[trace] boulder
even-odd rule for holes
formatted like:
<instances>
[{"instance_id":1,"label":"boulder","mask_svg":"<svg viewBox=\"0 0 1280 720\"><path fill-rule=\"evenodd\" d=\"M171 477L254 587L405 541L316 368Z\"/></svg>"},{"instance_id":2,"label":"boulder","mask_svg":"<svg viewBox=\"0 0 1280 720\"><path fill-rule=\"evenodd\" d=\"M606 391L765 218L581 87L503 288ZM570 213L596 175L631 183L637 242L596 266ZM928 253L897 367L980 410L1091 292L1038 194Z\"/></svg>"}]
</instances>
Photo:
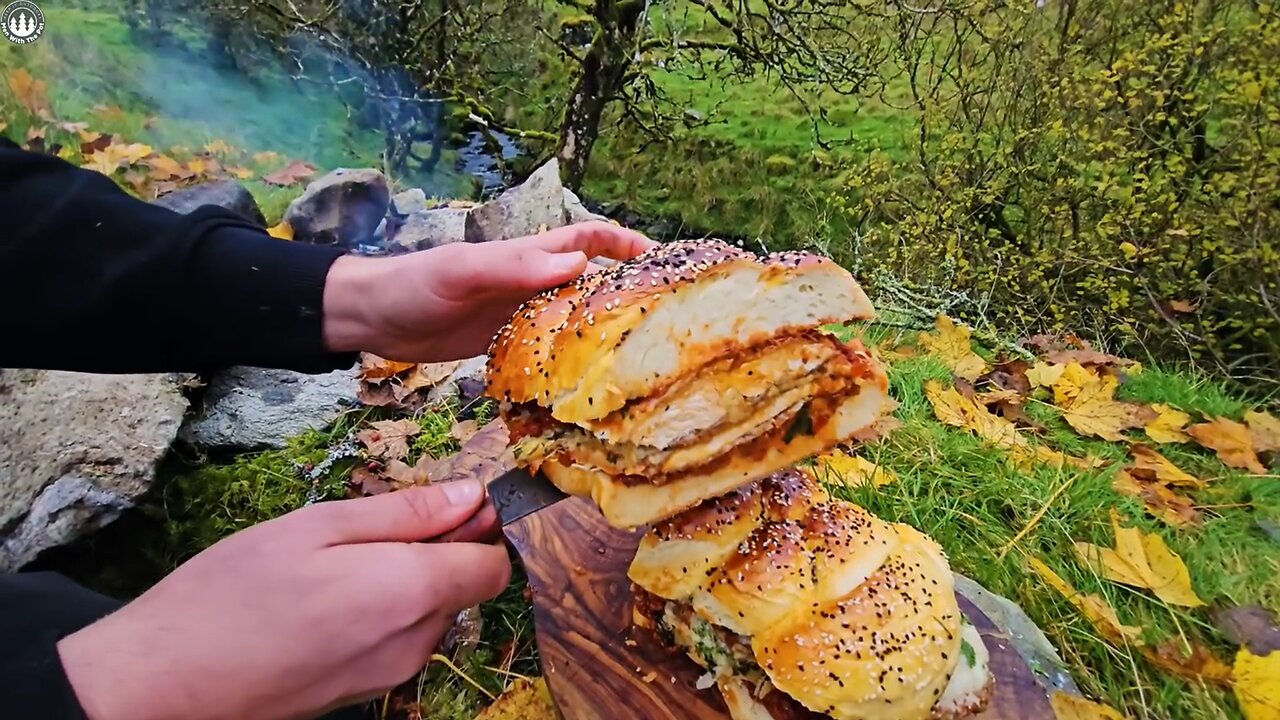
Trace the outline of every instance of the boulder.
<instances>
[{"instance_id":1,"label":"boulder","mask_svg":"<svg viewBox=\"0 0 1280 720\"><path fill-rule=\"evenodd\" d=\"M428 209L427 198L425 192L419 188L411 188L396 194L392 199L392 207L397 215L407 215Z\"/></svg>"},{"instance_id":2,"label":"boulder","mask_svg":"<svg viewBox=\"0 0 1280 720\"><path fill-rule=\"evenodd\" d=\"M337 169L309 184L303 194L293 201L285 212L284 219L293 229L295 241L352 248L371 242L376 228L386 214L390 203L390 191L386 177L376 169Z\"/></svg>"},{"instance_id":3,"label":"boulder","mask_svg":"<svg viewBox=\"0 0 1280 720\"><path fill-rule=\"evenodd\" d=\"M265 219L252 194L238 182L231 180L219 180L185 188L168 193L155 199L153 203L180 213L187 214L205 205L213 205L233 211L253 222L265 227Z\"/></svg>"},{"instance_id":4,"label":"boulder","mask_svg":"<svg viewBox=\"0 0 1280 720\"><path fill-rule=\"evenodd\" d=\"M176 374L105 375L41 370L0 370L0 573L19 569L43 550L65 544L118 518L153 482L156 468L176 437L188 404Z\"/></svg>"},{"instance_id":5,"label":"boulder","mask_svg":"<svg viewBox=\"0 0 1280 720\"><path fill-rule=\"evenodd\" d=\"M474 243L508 239L535 234L540 230L558 228L567 224L564 190L560 178L558 162L553 158L533 173L520 185L506 191L498 197L470 211L466 218L465 241Z\"/></svg>"},{"instance_id":6,"label":"boulder","mask_svg":"<svg viewBox=\"0 0 1280 720\"><path fill-rule=\"evenodd\" d=\"M574 224L592 221L608 221L607 217L592 212L585 207L578 196L571 189L563 188L563 202L566 214L567 224Z\"/></svg>"},{"instance_id":7,"label":"boulder","mask_svg":"<svg viewBox=\"0 0 1280 720\"><path fill-rule=\"evenodd\" d=\"M182 427L179 436L185 443L206 451L237 451L284 447L287 439L306 430L322 428L356 402L357 382L352 369L312 375L283 370L246 367L234 367L215 375L199 402L199 407Z\"/></svg>"},{"instance_id":8,"label":"boulder","mask_svg":"<svg viewBox=\"0 0 1280 720\"><path fill-rule=\"evenodd\" d=\"M441 207L433 209L417 211L400 220L390 238L390 247L397 252L424 250L464 240L469 209L457 207Z\"/></svg>"},{"instance_id":9,"label":"boulder","mask_svg":"<svg viewBox=\"0 0 1280 720\"><path fill-rule=\"evenodd\" d=\"M1052 690L1057 690L1076 695L1081 694L1056 650L1041 630L1017 604L1006 598L991 592L975 581L958 573L954 573L955 589L983 612L1009 641L1035 674L1040 679Z\"/></svg>"}]
</instances>

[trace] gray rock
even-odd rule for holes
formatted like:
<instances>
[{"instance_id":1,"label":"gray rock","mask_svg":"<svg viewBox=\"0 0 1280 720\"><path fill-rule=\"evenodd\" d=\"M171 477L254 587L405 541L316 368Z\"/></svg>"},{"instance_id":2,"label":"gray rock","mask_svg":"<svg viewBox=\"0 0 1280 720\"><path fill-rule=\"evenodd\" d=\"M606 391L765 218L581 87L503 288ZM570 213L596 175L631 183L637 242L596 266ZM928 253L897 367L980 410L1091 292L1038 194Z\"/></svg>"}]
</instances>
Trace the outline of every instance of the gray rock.
<instances>
[{"instance_id":1,"label":"gray rock","mask_svg":"<svg viewBox=\"0 0 1280 720\"><path fill-rule=\"evenodd\" d=\"M578 196L571 190L563 187L563 202L566 214L567 224L574 224L593 221L607 221L607 217L592 212L585 207Z\"/></svg>"},{"instance_id":2,"label":"gray rock","mask_svg":"<svg viewBox=\"0 0 1280 720\"><path fill-rule=\"evenodd\" d=\"M390 190L385 176L376 169L337 169L309 184L305 192L291 203L284 216L294 230L294 240L301 242L351 248L370 242L375 230L386 213L390 203Z\"/></svg>"},{"instance_id":3,"label":"gray rock","mask_svg":"<svg viewBox=\"0 0 1280 720\"><path fill-rule=\"evenodd\" d=\"M484 354L464 360L449 377L439 383L429 391L427 399L429 403L444 402L450 400L458 400L464 407L470 399L461 396L461 391L463 386L473 387L476 379L483 385L487 358Z\"/></svg>"},{"instance_id":4,"label":"gray rock","mask_svg":"<svg viewBox=\"0 0 1280 720\"><path fill-rule=\"evenodd\" d=\"M356 401L357 382L352 369L312 375L283 370L246 367L234 367L214 376L200 402L200 407L181 428L180 437L184 442L201 449L234 451L284 447L287 439L306 430L322 428Z\"/></svg>"},{"instance_id":5,"label":"gray rock","mask_svg":"<svg viewBox=\"0 0 1280 720\"><path fill-rule=\"evenodd\" d=\"M397 214L406 215L421 211L428 210L427 199L424 190L417 188L411 188L395 195L392 199L392 205Z\"/></svg>"},{"instance_id":6,"label":"gray rock","mask_svg":"<svg viewBox=\"0 0 1280 720\"><path fill-rule=\"evenodd\" d=\"M244 186L233 180L219 180L177 190L156 198L153 203L186 215L205 205L213 205L234 211L243 217L262 226L266 225L265 219L253 196Z\"/></svg>"},{"instance_id":7,"label":"gray rock","mask_svg":"<svg viewBox=\"0 0 1280 720\"><path fill-rule=\"evenodd\" d=\"M563 186L560 179L558 162L553 158L528 177L524 183L508 190L494 200L471 210L466 219L465 240L472 243L503 240L535 234L541 229L553 229L567 225Z\"/></svg>"},{"instance_id":8,"label":"gray rock","mask_svg":"<svg viewBox=\"0 0 1280 720\"><path fill-rule=\"evenodd\" d=\"M464 240L467 220L470 208L442 207L411 213L395 230L390 239L390 244L394 250L405 251L424 250Z\"/></svg>"},{"instance_id":9,"label":"gray rock","mask_svg":"<svg viewBox=\"0 0 1280 720\"><path fill-rule=\"evenodd\" d=\"M112 521L151 485L157 466L177 434L188 403L181 390L178 376L167 374L107 375L35 370L0 370L0 572L16 570L33 559L39 552L71 541Z\"/></svg>"},{"instance_id":10,"label":"gray rock","mask_svg":"<svg viewBox=\"0 0 1280 720\"><path fill-rule=\"evenodd\" d=\"M958 573L954 573L956 591L976 605L1007 638L1035 674L1050 688L1076 695L1081 694L1056 650L1041 630L1018 605L1008 599L989 591L975 581Z\"/></svg>"}]
</instances>

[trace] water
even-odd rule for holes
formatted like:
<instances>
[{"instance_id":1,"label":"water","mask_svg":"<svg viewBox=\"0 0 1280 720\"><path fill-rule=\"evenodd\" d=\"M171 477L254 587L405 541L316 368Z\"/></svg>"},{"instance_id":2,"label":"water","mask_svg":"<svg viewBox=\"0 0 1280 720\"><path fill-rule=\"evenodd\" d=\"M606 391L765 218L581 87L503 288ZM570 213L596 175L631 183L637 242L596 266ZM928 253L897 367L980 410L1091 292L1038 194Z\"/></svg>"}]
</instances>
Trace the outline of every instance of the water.
<instances>
[{"instance_id":1,"label":"water","mask_svg":"<svg viewBox=\"0 0 1280 720\"><path fill-rule=\"evenodd\" d=\"M457 169L465 175L475 178L479 185L482 201L500 193L507 185L508 180L486 143L484 134L478 131L474 131L468 134L468 143L458 150ZM520 149L517 144L509 135L496 130L490 132L498 142L503 162L512 160L520 156Z\"/></svg>"}]
</instances>

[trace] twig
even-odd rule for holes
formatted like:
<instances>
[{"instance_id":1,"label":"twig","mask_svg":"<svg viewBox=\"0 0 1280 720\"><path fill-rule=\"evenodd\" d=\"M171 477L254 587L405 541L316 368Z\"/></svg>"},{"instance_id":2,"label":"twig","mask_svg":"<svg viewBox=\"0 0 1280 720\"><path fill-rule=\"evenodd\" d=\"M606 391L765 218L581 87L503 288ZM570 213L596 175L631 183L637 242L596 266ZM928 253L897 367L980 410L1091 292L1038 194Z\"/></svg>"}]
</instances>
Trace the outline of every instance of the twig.
<instances>
[{"instance_id":1,"label":"twig","mask_svg":"<svg viewBox=\"0 0 1280 720\"><path fill-rule=\"evenodd\" d=\"M1032 530L1035 525L1041 520L1055 500L1072 484L1078 475L1073 473L1058 489L1053 492L1044 505L1031 519L1024 528L1015 535L1000 551L997 556L997 560L1003 560L1011 549Z\"/></svg>"},{"instance_id":2,"label":"twig","mask_svg":"<svg viewBox=\"0 0 1280 720\"><path fill-rule=\"evenodd\" d=\"M444 664L453 672L465 680L482 693L492 701L496 700L496 697L454 664L453 662L446 657L438 653L431 656L431 660L440 662Z\"/></svg>"}]
</instances>

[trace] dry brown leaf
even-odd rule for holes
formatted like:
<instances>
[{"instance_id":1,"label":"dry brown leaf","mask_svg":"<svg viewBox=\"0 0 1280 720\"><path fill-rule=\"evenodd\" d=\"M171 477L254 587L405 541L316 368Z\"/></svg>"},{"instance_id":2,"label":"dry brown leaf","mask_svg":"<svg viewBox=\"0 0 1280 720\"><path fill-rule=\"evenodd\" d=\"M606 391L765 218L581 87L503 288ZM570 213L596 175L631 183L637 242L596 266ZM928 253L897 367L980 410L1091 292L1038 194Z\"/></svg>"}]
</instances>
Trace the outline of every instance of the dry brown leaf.
<instances>
[{"instance_id":1,"label":"dry brown leaf","mask_svg":"<svg viewBox=\"0 0 1280 720\"><path fill-rule=\"evenodd\" d=\"M1150 439L1158 443L1187 443L1189 439L1183 429L1190 419L1190 415L1164 404L1152 404L1151 407L1158 415L1145 425L1143 429Z\"/></svg>"},{"instance_id":2,"label":"dry brown leaf","mask_svg":"<svg viewBox=\"0 0 1280 720\"><path fill-rule=\"evenodd\" d=\"M1182 314L1192 313L1196 311L1197 306L1185 300L1177 299L1169 300L1166 306L1171 312Z\"/></svg>"},{"instance_id":3,"label":"dry brown leaf","mask_svg":"<svg viewBox=\"0 0 1280 720\"><path fill-rule=\"evenodd\" d=\"M348 478L348 486L362 496L378 495L389 492L392 488L390 483L373 471L363 466L358 466L353 469Z\"/></svg>"},{"instance_id":4,"label":"dry brown leaf","mask_svg":"<svg viewBox=\"0 0 1280 720\"><path fill-rule=\"evenodd\" d=\"M521 677L512 682L503 693L496 698L493 703L481 710L474 720L556 720L559 716L544 679L540 677L531 679Z\"/></svg>"},{"instance_id":5,"label":"dry brown leaf","mask_svg":"<svg viewBox=\"0 0 1280 720\"><path fill-rule=\"evenodd\" d=\"M866 445L873 444L882 440L896 430L903 426L903 422L891 415L882 415L882 416L870 425L852 434L849 440Z\"/></svg>"},{"instance_id":6,"label":"dry brown leaf","mask_svg":"<svg viewBox=\"0 0 1280 720\"><path fill-rule=\"evenodd\" d=\"M1271 414L1257 411L1249 411L1244 414L1244 419L1252 438L1254 449L1258 452L1268 452L1280 450L1280 419Z\"/></svg>"},{"instance_id":7,"label":"dry brown leaf","mask_svg":"<svg viewBox=\"0 0 1280 720\"><path fill-rule=\"evenodd\" d=\"M1052 364L1067 365L1074 362L1088 368L1124 368L1131 371L1135 368L1140 368L1139 364L1134 361L1090 349L1070 349L1050 352L1044 355L1044 360Z\"/></svg>"},{"instance_id":8,"label":"dry brown leaf","mask_svg":"<svg viewBox=\"0 0 1280 720\"><path fill-rule=\"evenodd\" d=\"M356 439L367 448L371 456L389 459L397 459L405 457L409 450L409 439L421 433L421 427L411 419L400 420L384 420L371 423L371 427L357 432Z\"/></svg>"},{"instance_id":9,"label":"dry brown leaf","mask_svg":"<svg viewBox=\"0 0 1280 720\"><path fill-rule=\"evenodd\" d=\"M1025 373L1028 381L1032 388L1041 387L1051 388L1058 382L1066 367L1062 365L1054 365L1042 362L1038 362Z\"/></svg>"},{"instance_id":10,"label":"dry brown leaf","mask_svg":"<svg viewBox=\"0 0 1280 720\"><path fill-rule=\"evenodd\" d=\"M1201 513L1190 499L1174 491L1162 483L1136 477L1126 470L1121 470L1116 473L1112 487L1119 493L1140 500L1148 513L1172 527L1183 527L1197 525L1202 521Z\"/></svg>"},{"instance_id":11,"label":"dry brown leaf","mask_svg":"<svg viewBox=\"0 0 1280 720\"><path fill-rule=\"evenodd\" d=\"M886 468L882 468L858 455L849 455L837 449L816 457L815 468L819 479L826 482L839 484L849 487L858 487L870 484L877 487L897 481L896 474Z\"/></svg>"},{"instance_id":12,"label":"dry brown leaf","mask_svg":"<svg viewBox=\"0 0 1280 720\"><path fill-rule=\"evenodd\" d=\"M1050 702L1056 720L1125 720L1124 716L1108 706L1090 701L1078 696L1055 690L1050 697Z\"/></svg>"},{"instance_id":13,"label":"dry brown leaf","mask_svg":"<svg viewBox=\"0 0 1280 720\"><path fill-rule=\"evenodd\" d=\"M47 82L35 79L25 68L19 68L8 72L7 83L13 95L23 107L33 114L47 113L49 109L47 98Z\"/></svg>"},{"instance_id":14,"label":"dry brown leaf","mask_svg":"<svg viewBox=\"0 0 1280 720\"><path fill-rule=\"evenodd\" d=\"M919 342L925 349L938 357L956 375L970 381L974 380L986 371L986 362L971 349L971 330L964 326L955 324L952 319L944 315L939 315L935 321L935 333L919 333Z\"/></svg>"},{"instance_id":15,"label":"dry brown leaf","mask_svg":"<svg viewBox=\"0 0 1280 720\"><path fill-rule=\"evenodd\" d=\"M1054 404L1062 410L1064 420L1081 435L1091 435L1115 442L1125 441L1123 430L1144 425L1155 416L1155 411L1146 406L1116 401L1113 396L1118 382L1114 376L1100 376L1086 369L1076 361L1067 365L1058 381L1053 385Z\"/></svg>"},{"instance_id":16,"label":"dry brown leaf","mask_svg":"<svg viewBox=\"0 0 1280 720\"><path fill-rule=\"evenodd\" d=\"M1260 656L1280 651L1280 628L1272 611L1256 605L1217 608L1212 614L1213 622L1230 641L1246 647L1254 654Z\"/></svg>"},{"instance_id":17,"label":"dry brown leaf","mask_svg":"<svg viewBox=\"0 0 1280 720\"><path fill-rule=\"evenodd\" d=\"M295 161L284 167L263 177L264 181L270 184L281 186L290 186L298 183L314 174L316 169L302 161Z\"/></svg>"},{"instance_id":18,"label":"dry brown leaf","mask_svg":"<svg viewBox=\"0 0 1280 720\"><path fill-rule=\"evenodd\" d=\"M1258 460L1253 443L1253 439L1248 427L1226 418L1214 418L1210 421L1190 426L1186 432L1202 446L1214 450L1221 461L1231 467L1246 469L1255 474L1266 474L1266 469Z\"/></svg>"},{"instance_id":19,"label":"dry brown leaf","mask_svg":"<svg viewBox=\"0 0 1280 720\"><path fill-rule=\"evenodd\" d=\"M100 151L111 145L114 141L114 137L110 134L89 133L81 135L82 142L80 146L81 154L87 156Z\"/></svg>"},{"instance_id":20,"label":"dry brown leaf","mask_svg":"<svg viewBox=\"0 0 1280 720\"><path fill-rule=\"evenodd\" d=\"M416 367L415 363L395 361L386 359L369 353L362 353L361 358L361 366L357 375L358 379L377 382L396 375L408 369Z\"/></svg>"},{"instance_id":21,"label":"dry brown leaf","mask_svg":"<svg viewBox=\"0 0 1280 720\"><path fill-rule=\"evenodd\" d=\"M1025 373L1031 368L1031 364L1025 360L1019 359L999 361L990 371L975 380L975 384L979 386L989 386L999 390L1013 390L1024 396L1032 389Z\"/></svg>"},{"instance_id":22,"label":"dry brown leaf","mask_svg":"<svg viewBox=\"0 0 1280 720\"><path fill-rule=\"evenodd\" d=\"M147 176L137 171L132 170L126 172L123 177L125 181L135 193L141 195L148 181Z\"/></svg>"},{"instance_id":23,"label":"dry brown leaf","mask_svg":"<svg viewBox=\"0 0 1280 720\"><path fill-rule=\"evenodd\" d=\"M459 452L430 464L425 468L431 482L439 482L470 478L477 479L487 484L514 466L514 460L508 446L509 434L505 425L499 418L491 421L464 442Z\"/></svg>"},{"instance_id":24,"label":"dry brown leaf","mask_svg":"<svg viewBox=\"0 0 1280 720\"><path fill-rule=\"evenodd\" d=\"M448 361L446 362L418 364L413 372L401 381L404 388L411 392L419 389L433 387L449 377L461 365L461 361Z\"/></svg>"},{"instance_id":25,"label":"dry brown leaf","mask_svg":"<svg viewBox=\"0 0 1280 720\"><path fill-rule=\"evenodd\" d=\"M424 454L413 467L396 458L388 462L383 470L384 475L396 485L397 489L410 486L423 485L428 483L427 469L432 464L432 458Z\"/></svg>"},{"instance_id":26,"label":"dry brown leaf","mask_svg":"<svg viewBox=\"0 0 1280 720\"><path fill-rule=\"evenodd\" d=\"M1074 548L1083 561L1108 580L1152 591L1158 597L1169 604L1187 607L1197 607L1205 605L1192 588L1188 571L1180 557L1167 547L1160 536L1121 526L1118 514L1113 509L1110 516L1117 546L1113 549L1076 541Z\"/></svg>"},{"instance_id":27,"label":"dry brown leaf","mask_svg":"<svg viewBox=\"0 0 1280 720\"><path fill-rule=\"evenodd\" d=\"M1018 391L1011 389L1006 389L977 393L974 397L975 401L984 406L1011 401L1020 402L1022 396Z\"/></svg>"},{"instance_id":28,"label":"dry brown leaf","mask_svg":"<svg viewBox=\"0 0 1280 720\"><path fill-rule=\"evenodd\" d=\"M1161 482L1171 486L1197 488L1203 487L1206 483L1202 480L1182 470L1154 449L1145 445L1137 444L1130 447L1130 452L1134 460L1128 469L1131 474L1143 480Z\"/></svg>"},{"instance_id":29,"label":"dry brown leaf","mask_svg":"<svg viewBox=\"0 0 1280 720\"><path fill-rule=\"evenodd\" d=\"M478 432L479 429L475 420L469 419L460 421L454 423L450 430L450 435L460 443L464 443Z\"/></svg>"},{"instance_id":30,"label":"dry brown leaf","mask_svg":"<svg viewBox=\"0 0 1280 720\"><path fill-rule=\"evenodd\" d=\"M1229 687L1232 683L1232 668L1215 655L1211 650L1198 643L1192 642L1189 653L1180 639L1172 638L1161 643L1153 649L1144 647L1143 655L1152 663L1169 674L1190 680L1207 682Z\"/></svg>"},{"instance_id":31,"label":"dry brown leaf","mask_svg":"<svg viewBox=\"0 0 1280 720\"><path fill-rule=\"evenodd\" d=\"M1141 644L1141 627L1127 626L1120 622L1115 612L1100 595L1093 594L1084 596L1037 558L1029 557L1028 562L1033 570L1080 611L1103 637L1115 645L1120 646L1131 643Z\"/></svg>"}]
</instances>

